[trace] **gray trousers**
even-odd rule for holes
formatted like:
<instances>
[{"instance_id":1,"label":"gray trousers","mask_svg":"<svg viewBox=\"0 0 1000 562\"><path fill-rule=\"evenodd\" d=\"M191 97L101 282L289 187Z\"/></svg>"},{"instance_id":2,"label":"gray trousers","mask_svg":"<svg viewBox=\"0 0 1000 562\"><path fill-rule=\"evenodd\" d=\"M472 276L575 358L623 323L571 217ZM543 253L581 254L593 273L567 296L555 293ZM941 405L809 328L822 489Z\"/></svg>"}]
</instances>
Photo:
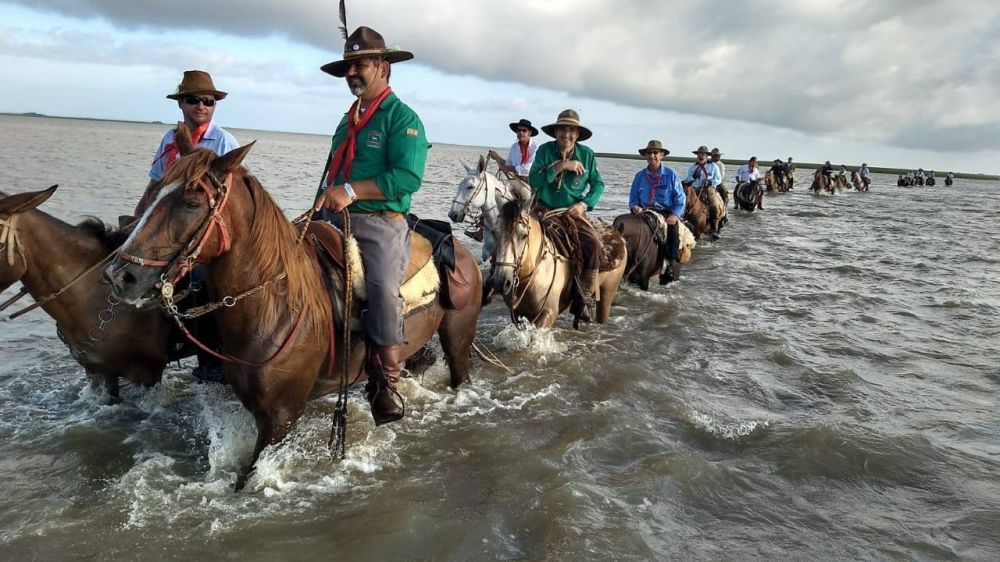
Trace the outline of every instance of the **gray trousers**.
<instances>
[{"instance_id":1,"label":"gray trousers","mask_svg":"<svg viewBox=\"0 0 1000 562\"><path fill-rule=\"evenodd\" d=\"M352 232L359 245L365 271L368 306L362 313L362 325L369 340L380 348L404 343L403 302L400 292L409 258L410 230L405 218L392 219L387 216L351 213Z\"/></svg>"}]
</instances>

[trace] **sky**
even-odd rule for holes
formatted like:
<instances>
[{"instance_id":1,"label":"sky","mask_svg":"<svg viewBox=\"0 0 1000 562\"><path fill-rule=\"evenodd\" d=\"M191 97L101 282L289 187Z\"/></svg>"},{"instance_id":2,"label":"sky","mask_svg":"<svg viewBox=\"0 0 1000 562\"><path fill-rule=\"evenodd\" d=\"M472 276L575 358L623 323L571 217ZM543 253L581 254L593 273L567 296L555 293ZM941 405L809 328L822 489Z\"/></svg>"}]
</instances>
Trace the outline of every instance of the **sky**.
<instances>
[{"instance_id":1,"label":"sky","mask_svg":"<svg viewBox=\"0 0 1000 562\"><path fill-rule=\"evenodd\" d=\"M415 60L393 65L391 86L422 118L431 142L507 148L515 139L507 124L525 117L538 126L554 122L561 109L574 108L595 135L586 143L599 152L631 153L657 138L676 155L687 155L698 146L719 147L728 159L792 157L800 161L1000 173L1000 78L1000 4L992 0L644 0L347 0L348 29L366 25L381 32L389 44L415 53ZM330 134L352 100L344 82L319 71L321 64L342 58L343 46L335 0L202 0L191 3L141 0L0 0L0 111L174 123L181 112L165 95L173 92L185 69L210 71L218 88L231 94L217 108L215 119L223 127Z\"/></svg>"}]
</instances>

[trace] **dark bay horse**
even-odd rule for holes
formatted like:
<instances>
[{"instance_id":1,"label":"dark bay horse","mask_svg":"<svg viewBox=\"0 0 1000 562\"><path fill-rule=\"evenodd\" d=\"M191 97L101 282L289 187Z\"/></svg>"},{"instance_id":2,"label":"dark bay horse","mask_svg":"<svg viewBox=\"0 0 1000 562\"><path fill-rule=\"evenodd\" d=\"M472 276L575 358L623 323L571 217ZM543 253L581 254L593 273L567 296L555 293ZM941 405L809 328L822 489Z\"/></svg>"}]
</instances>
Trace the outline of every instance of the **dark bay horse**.
<instances>
[{"instance_id":1,"label":"dark bay horse","mask_svg":"<svg viewBox=\"0 0 1000 562\"><path fill-rule=\"evenodd\" d=\"M733 195L736 203L738 207L749 212L753 212L755 208L763 210L762 204L764 191L759 181L753 181L739 183L734 190Z\"/></svg>"},{"instance_id":2,"label":"dark bay horse","mask_svg":"<svg viewBox=\"0 0 1000 562\"><path fill-rule=\"evenodd\" d=\"M139 310L121 304L101 277L100 263L124 241L124 235L112 231L97 219L88 219L75 227L36 209L57 191L55 186L45 190L6 196L0 192L0 291L19 281L36 302L44 300L40 307L56 321L58 333L77 361L85 370L92 386L103 383L112 400L118 399L120 377L135 384L149 386L158 382L168 361L181 358L179 353L171 352L172 326L158 310ZM65 288L65 292L54 298L46 298Z\"/></svg>"},{"instance_id":3,"label":"dark bay horse","mask_svg":"<svg viewBox=\"0 0 1000 562\"><path fill-rule=\"evenodd\" d=\"M665 255L661 245L656 243L654 232L644 217L631 213L626 213L615 218L612 226L622 234L627 250L627 262L624 278L644 291L649 289L649 279L659 274ZM689 262L695 245L694 237L682 221L679 225L679 243L680 249L677 260L672 265L673 275L672 280L677 280L683 265ZM655 213L653 210L646 213Z\"/></svg>"},{"instance_id":4,"label":"dark bay horse","mask_svg":"<svg viewBox=\"0 0 1000 562\"><path fill-rule=\"evenodd\" d=\"M214 311L220 328L225 378L255 420L258 434L252 460L235 483L241 489L264 447L283 441L301 415L309 398L332 393L366 378L363 372L364 342L353 332L350 357L346 357L342 334L337 336L332 304L309 236L301 243L296 229L257 180L241 165L252 144L219 156L209 150L180 146L181 157L167 172L162 190L105 273L124 302L140 306L158 291L166 302L169 283L194 263L206 264L209 295L214 302L230 303ZM480 305L483 278L475 275L471 302L459 310L446 309L436 295L405 317L406 342L399 353L403 361L438 333L450 372L450 385L456 387L467 379ZM456 242L455 257L479 272L469 251ZM342 286L337 288L335 302L343 302ZM425 239L412 232L411 241Z\"/></svg>"}]
</instances>

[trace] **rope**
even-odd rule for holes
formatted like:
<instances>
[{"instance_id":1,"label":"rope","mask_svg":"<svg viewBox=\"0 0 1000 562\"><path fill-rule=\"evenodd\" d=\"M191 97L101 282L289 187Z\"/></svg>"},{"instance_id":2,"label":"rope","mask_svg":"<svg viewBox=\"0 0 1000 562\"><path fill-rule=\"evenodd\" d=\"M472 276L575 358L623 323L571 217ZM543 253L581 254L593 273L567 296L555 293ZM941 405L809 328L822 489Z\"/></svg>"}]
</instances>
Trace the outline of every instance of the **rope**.
<instances>
[{"instance_id":1,"label":"rope","mask_svg":"<svg viewBox=\"0 0 1000 562\"><path fill-rule=\"evenodd\" d=\"M482 360L499 368L503 369L510 375L514 374L514 371L500 360L487 346L480 341L478 337L475 337L472 344L473 349ZM481 345L483 349L479 349Z\"/></svg>"},{"instance_id":2,"label":"rope","mask_svg":"<svg viewBox=\"0 0 1000 562\"><path fill-rule=\"evenodd\" d=\"M344 342L343 361L340 382L328 446L338 458L344 459L346 455L347 429L348 375L351 352L351 331L349 327L352 316L351 306L353 299L353 280L351 274L351 256L348 250L348 241L351 234L350 215L346 208L342 212L344 231L343 235L344 255L345 264L344 271L345 282L344 293Z\"/></svg>"}]
</instances>

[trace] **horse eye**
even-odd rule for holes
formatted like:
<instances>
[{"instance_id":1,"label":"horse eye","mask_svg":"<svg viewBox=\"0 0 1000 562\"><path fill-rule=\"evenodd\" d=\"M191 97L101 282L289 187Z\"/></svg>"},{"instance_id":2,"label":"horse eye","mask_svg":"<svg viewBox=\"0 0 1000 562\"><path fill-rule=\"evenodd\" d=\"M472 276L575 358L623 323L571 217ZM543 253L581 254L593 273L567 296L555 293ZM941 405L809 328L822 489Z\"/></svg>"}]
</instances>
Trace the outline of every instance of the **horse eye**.
<instances>
[{"instance_id":1,"label":"horse eye","mask_svg":"<svg viewBox=\"0 0 1000 562\"><path fill-rule=\"evenodd\" d=\"M185 200L184 205L185 209L191 211L199 209L201 205L198 201L194 200Z\"/></svg>"}]
</instances>

